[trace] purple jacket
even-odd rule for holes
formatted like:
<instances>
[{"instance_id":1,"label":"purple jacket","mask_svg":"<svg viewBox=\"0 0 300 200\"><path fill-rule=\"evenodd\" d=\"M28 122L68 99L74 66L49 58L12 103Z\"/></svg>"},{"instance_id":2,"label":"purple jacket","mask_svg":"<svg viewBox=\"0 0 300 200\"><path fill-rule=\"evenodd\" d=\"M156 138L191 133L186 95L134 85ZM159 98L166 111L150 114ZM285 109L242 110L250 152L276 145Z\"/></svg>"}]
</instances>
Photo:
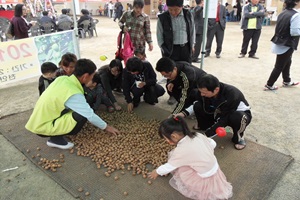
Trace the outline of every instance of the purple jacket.
<instances>
[{"instance_id":1,"label":"purple jacket","mask_svg":"<svg viewBox=\"0 0 300 200\"><path fill-rule=\"evenodd\" d=\"M13 27L15 39L21 39L30 37L28 35L28 30L31 28L32 24L27 24L25 20L21 17L13 17L11 22L13 25Z\"/></svg>"}]
</instances>

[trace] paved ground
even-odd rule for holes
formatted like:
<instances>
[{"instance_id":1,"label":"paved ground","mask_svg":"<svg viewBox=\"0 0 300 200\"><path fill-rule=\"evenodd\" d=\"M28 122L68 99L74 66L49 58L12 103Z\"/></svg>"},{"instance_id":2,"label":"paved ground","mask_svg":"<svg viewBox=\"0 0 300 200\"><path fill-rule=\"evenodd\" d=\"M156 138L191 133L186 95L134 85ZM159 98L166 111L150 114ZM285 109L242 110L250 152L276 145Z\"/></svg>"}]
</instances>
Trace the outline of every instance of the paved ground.
<instances>
[{"instance_id":1,"label":"paved ground","mask_svg":"<svg viewBox=\"0 0 300 200\"><path fill-rule=\"evenodd\" d=\"M261 59L255 60L247 58L241 59L237 58L240 50L242 38L242 33L239 27L238 23L228 23L225 33L225 38L223 46L222 59L215 58L212 49L211 57L205 59L204 70L217 76L222 81L235 85L243 91L252 107L253 120L247 131L247 139L251 140L286 154L293 156L295 160L286 171L282 178L269 196L268 200L283 199L294 200L299 199L300 193L299 185L300 175L299 130L294 122L300 119L297 112L300 108L298 97L300 94L300 88L296 88L290 89L280 88L277 93L269 92L264 92L262 88L266 81L274 65L275 59L275 55L270 52L270 40L274 31L274 26L270 26L264 27L262 33L257 54ZM0 165L0 199L50 199L73 199L73 197L60 186L47 176L28 160L24 160L25 156L21 153L0 134L0 150L2 155ZM116 23L109 19L105 18L99 18L101 22L97 25L98 37L83 39L79 39L80 47L81 57L91 59L96 63L98 67L108 63L112 59L117 48L117 37L119 29ZM37 78L33 78L16 84L3 86L0 87L0 129L1 127L1 118L14 113L18 113L30 109L32 109L38 97L37 84ZM151 20L151 26L153 34L154 48L152 52L147 51L148 59L155 68L156 61L161 57L156 41L155 31L156 27L156 20ZM300 69L296 68L300 65L300 59L299 52L294 52L291 74L295 79L300 79ZM163 96L160 100L159 106L167 110L173 109L166 104L167 96ZM99 55L106 54L109 60L103 62L99 60ZM20 167L15 170L7 172L2 172L2 170L16 166ZM279 78L277 83L280 84L282 78Z\"/></svg>"}]
</instances>

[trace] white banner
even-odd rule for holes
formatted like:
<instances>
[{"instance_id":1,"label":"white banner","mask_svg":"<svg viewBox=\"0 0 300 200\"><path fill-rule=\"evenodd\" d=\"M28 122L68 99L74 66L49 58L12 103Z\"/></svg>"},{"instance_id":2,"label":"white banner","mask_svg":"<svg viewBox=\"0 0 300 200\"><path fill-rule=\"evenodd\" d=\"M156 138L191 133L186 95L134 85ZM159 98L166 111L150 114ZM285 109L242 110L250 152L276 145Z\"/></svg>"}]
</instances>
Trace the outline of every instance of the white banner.
<instances>
[{"instance_id":1,"label":"white banner","mask_svg":"<svg viewBox=\"0 0 300 200\"><path fill-rule=\"evenodd\" d=\"M73 30L69 31L60 32L29 38L0 43L0 86L5 84L14 82L30 78L41 75L40 68L41 64L45 62L52 62L58 66L58 64L61 60L61 56L68 52L73 53L79 57L76 46L76 38Z\"/></svg>"}]
</instances>

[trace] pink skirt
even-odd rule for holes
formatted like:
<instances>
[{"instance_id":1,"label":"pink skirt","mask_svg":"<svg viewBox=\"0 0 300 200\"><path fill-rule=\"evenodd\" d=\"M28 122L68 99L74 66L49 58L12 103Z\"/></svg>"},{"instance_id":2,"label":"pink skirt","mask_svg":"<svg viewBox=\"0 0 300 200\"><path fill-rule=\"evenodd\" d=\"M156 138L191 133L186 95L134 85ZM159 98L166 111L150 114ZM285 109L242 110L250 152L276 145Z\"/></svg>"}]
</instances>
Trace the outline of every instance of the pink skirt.
<instances>
[{"instance_id":1,"label":"pink skirt","mask_svg":"<svg viewBox=\"0 0 300 200\"><path fill-rule=\"evenodd\" d=\"M180 167L173 172L173 176L170 180L170 184L173 188L177 190L183 195L189 198L199 200L214 200L229 199L232 195L232 185L227 181L225 176L223 172L219 168L215 174L209 177L205 178L200 177L195 170L190 167Z\"/></svg>"}]
</instances>

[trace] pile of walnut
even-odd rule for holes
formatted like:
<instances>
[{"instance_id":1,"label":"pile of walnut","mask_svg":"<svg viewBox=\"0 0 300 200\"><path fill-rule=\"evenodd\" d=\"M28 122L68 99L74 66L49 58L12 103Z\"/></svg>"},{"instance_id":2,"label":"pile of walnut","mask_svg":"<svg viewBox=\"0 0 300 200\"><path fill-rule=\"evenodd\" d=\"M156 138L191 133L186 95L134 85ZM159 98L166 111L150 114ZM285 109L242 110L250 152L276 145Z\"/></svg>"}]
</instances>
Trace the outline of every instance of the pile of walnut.
<instances>
[{"instance_id":1,"label":"pile of walnut","mask_svg":"<svg viewBox=\"0 0 300 200\"><path fill-rule=\"evenodd\" d=\"M164 139L160 138L158 134L159 121L155 120L150 120L148 121L140 119L136 114L128 114L127 112L119 111L121 112L107 113L101 113L100 116L104 120L110 125L115 127L121 132L118 136L114 136L111 134L101 130L88 123L84 127L81 132L74 136L70 136L71 141L74 143L77 150L77 155L81 156L90 157L96 163L97 168L101 168L101 165L107 169L104 175L108 176L116 170L132 170L132 175L142 174L144 178L147 178L147 173L151 171L155 168L167 162L167 158L168 152L174 147L167 143ZM151 170L147 168L150 166L146 164L152 164ZM69 152L74 153L73 149Z\"/></svg>"},{"instance_id":2,"label":"pile of walnut","mask_svg":"<svg viewBox=\"0 0 300 200\"><path fill-rule=\"evenodd\" d=\"M40 158L40 161L37 163L43 168L47 170L52 170L50 171L56 172L58 167L59 168L63 166L59 163L63 163L64 161L64 155L62 154L60 154L60 159L58 160L59 159L54 159L50 160L45 158Z\"/></svg>"}]
</instances>

